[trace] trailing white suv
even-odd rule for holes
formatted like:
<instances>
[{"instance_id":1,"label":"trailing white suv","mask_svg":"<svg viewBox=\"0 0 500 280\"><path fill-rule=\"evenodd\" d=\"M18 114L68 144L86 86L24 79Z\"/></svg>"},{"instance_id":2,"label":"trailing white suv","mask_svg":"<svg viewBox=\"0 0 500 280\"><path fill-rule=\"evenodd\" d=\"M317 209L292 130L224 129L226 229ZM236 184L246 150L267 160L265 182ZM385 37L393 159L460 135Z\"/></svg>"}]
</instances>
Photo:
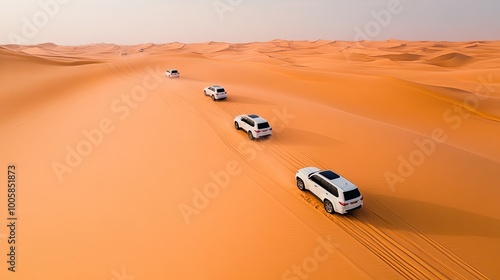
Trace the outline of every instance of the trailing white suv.
<instances>
[{"instance_id":1,"label":"trailing white suv","mask_svg":"<svg viewBox=\"0 0 500 280\"><path fill-rule=\"evenodd\" d=\"M204 88L204 93L206 96L210 96L213 101L214 101L227 98L227 93L223 87L216 85L212 85L214 86L211 86Z\"/></svg>"},{"instance_id":2,"label":"trailing white suv","mask_svg":"<svg viewBox=\"0 0 500 280\"><path fill-rule=\"evenodd\" d=\"M272 134L272 129L268 122L264 119L255 114L250 114L248 115L239 115L235 117L234 121L234 125L237 130L241 129L246 132L250 140L255 140L253 139L269 136Z\"/></svg>"},{"instance_id":3,"label":"trailing white suv","mask_svg":"<svg viewBox=\"0 0 500 280\"><path fill-rule=\"evenodd\" d=\"M180 76L180 72L179 74L178 70L174 69L170 69L165 72L165 76L171 78L179 78Z\"/></svg>"},{"instance_id":4,"label":"trailing white suv","mask_svg":"<svg viewBox=\"0 0 500 280\"><path fill-rule=\"evenodd\" d=\"M308 190L321 200L323 203L326 211L331 214L335 212L342 214L361 208L363 205L363 198L357 187L346 179L330 170L321 170L315 167L306 167L297 171L296 175L297 187L302 191Z\"/></svg>"}]
</instances>

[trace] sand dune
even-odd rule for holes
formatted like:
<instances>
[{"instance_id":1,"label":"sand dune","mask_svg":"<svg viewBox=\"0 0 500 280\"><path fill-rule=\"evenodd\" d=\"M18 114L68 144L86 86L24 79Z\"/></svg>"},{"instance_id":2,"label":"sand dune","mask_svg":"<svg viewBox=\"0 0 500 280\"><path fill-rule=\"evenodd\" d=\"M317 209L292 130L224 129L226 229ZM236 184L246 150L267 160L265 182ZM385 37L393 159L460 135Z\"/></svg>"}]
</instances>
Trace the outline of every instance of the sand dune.
<instances>
[{"instance_id":1,"label":"sand dune","mask_svg":"<svg viewBox=\"0 0 500 280\"><path fill-rule=\"evenodd\" d=\"M405 43L401 43L394 46L386 48L388 49L392 49L393 50L407 47L409 45Z\"/></svg>"},{"instance_id":2,"label":"sand dune","mask_svg":"<svg viewBox=\"0 0 500 280\"><path fill-rule=\"evenodd\" d=\"M413 61L418 60L422 57L419 55L407 53L403 54L392 54L376 56L379 57L386 58L391 60L394 61Z\"/></svg>"},{"instance_id":3,"label":"sand dune","mask_svg":"<svg viewBox=\"0 0 500 280\"><path fill-rule=\"evenodd\" d=\"M498 73L500 42L410 42L391 40L382 42L304 41L275 40L270 42L231 44L221 42L153 44L126 46L103 44L70 47L47 44L32 46L0 46L0 143L2 167L15 163L18 169L18 261L16 274L8 273L5 261L0 272L1 279L142 279L500 279L496 257L500 249L500 210L497 206L500 162L500 101ZM347 215L328 215L316 198L295 188L294 173L305 165L333 169L357 184L364 196L365 208ZM268 119L274 130L272 137L252 142L233 128L233 117L245 113L256 113ZM217 83L227 88L229 99L214 103L202 93L203 87ZM7 228L0 228L0 252L7 252ZM179 68L181 79L166 79L163 73L168 68ZM0 202L0 220L6 221L7 198L2 194Z\"/></svg>"},{"instance_id":4,"label":"sand dune","mask_svg":"<svg viewBox=\"0 0 500 280\"><path fill-rule=\"evenodd\" d=\"M471 57L460 53L453 52L453 53L444 54L434 58L428 61L428 63L439 66L446 67L457 67L462 66L470 62L471 62Z\"/></svg>"}]
</instances>

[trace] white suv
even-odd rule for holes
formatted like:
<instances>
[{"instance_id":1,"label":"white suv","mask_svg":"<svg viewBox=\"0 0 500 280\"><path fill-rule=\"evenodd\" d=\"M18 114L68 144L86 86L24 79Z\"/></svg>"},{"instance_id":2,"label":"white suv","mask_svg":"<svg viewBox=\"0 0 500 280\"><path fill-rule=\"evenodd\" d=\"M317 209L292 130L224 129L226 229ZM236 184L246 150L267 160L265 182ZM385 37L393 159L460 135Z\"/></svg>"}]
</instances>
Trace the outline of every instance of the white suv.
<instances>
[{"instance_id":1,"label":"white suv","mask_svg":"<svg viewBox=\"0 0 500 280\"><path fill-rule=\"evenodd\" d=\"M227 94L224 88L220 86L216 85L212 85L214 86L211 86L204 88L204 93L206 96L210 96L213 101L214 101L227 98Z\"/></svg>"},{"instance_id":2,"label":"white suv","mask_svg":"<svg viewBox=\"0 0 500 280\"><path fill-rule=\"evenodd\" d=\"M272 129L268 122L264 119L254 114L250 114L248 115L238 115L234 120L234 125L237 130L241 129L247 132L249 139L252 140L263 137L272 135Z\"/></svg>"},{"instance_id":3,"label":"white suv","mask_svg":"<svg viewBox=\"0 0 500 280\"><path fill-rule=\"evenodd\" d=\"M171 78L179 78L180 76L180 72L179 74L178 70L174 69L170 69L165 72L165 76Z\"/></svg>"},{"instance_id":4,"label":"white suv","mask_svg":"<svg viewBox=\"0 0 500 280\"><path fill-rule=\"evenodd\" d=\"M361 208L363 204L363 198L357 187L355 185L339 175L330 170L321 170L315 167L306 167L297 171L296 175L297 187L302 191L308 190L321 200L324 204L325 210L331 214L335 212L342 214Z\"/></svg>"}]
</instances>

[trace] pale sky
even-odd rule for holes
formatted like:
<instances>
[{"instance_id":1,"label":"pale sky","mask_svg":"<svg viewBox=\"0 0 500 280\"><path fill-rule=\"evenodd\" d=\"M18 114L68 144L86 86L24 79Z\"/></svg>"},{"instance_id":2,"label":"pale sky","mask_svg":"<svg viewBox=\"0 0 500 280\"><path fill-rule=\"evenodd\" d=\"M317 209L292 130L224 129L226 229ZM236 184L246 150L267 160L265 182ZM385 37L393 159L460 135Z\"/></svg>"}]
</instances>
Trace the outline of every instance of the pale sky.
<instances>
[{"instance_id":1,"label":"pale sky","mask_svg":"<svg viewBox=\"0 0 500 280\"><path fill-rule=\"evenodd\" d=\"M454 41L500 40L500 0L291 0L85 0L0 0L0 44L34 44L52 42L61 45L82 45L94 43L105 43L128 44L182 42L187 43L212 41L239 42L266 41L276 39L301 40L383 40L392 39Z\"/></svg>"}]
</instances>

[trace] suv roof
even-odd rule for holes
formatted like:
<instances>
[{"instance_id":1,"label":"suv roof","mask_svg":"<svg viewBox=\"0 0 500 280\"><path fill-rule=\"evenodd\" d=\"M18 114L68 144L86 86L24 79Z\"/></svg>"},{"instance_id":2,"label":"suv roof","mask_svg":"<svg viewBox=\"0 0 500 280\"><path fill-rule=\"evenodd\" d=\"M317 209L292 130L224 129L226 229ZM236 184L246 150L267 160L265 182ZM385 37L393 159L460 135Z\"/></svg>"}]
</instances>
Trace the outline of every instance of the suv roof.
<instances>
[{"instance_id":1,"label":"suv roof","mask_svg":"<svg viewBox=\"0 0 500 280\"><path fill-rule=\"evenodd\" d=\"M332 183L336 186L343 190L344 192L353 190L358 188L355 185L346 179L330 170L324 170L322 171L318 171L317 173L321 175L323 177L328 181Z\"/></svg>"},{"instance_id":2,"label":"suv roof","mask_svg":"<svg viewBox=\"0 0 500 280\"><path fill-rule=\"evenodd\" d=\"M214 85L210 86L213 87L215 89L223 89L223 87L218 85Z\"/></svg>"},{"instance_id":3,"label":"suv roof","mask_svg":"<svg viewBox=\"0 0 500 280\"><path fill-rule=\"evenodd\" d=\"M249 114L251 115L246 115L253 120L256 124L267 123L267 120L264 119L259 116L254 114Z\"/></svg>"}]
</instances>

